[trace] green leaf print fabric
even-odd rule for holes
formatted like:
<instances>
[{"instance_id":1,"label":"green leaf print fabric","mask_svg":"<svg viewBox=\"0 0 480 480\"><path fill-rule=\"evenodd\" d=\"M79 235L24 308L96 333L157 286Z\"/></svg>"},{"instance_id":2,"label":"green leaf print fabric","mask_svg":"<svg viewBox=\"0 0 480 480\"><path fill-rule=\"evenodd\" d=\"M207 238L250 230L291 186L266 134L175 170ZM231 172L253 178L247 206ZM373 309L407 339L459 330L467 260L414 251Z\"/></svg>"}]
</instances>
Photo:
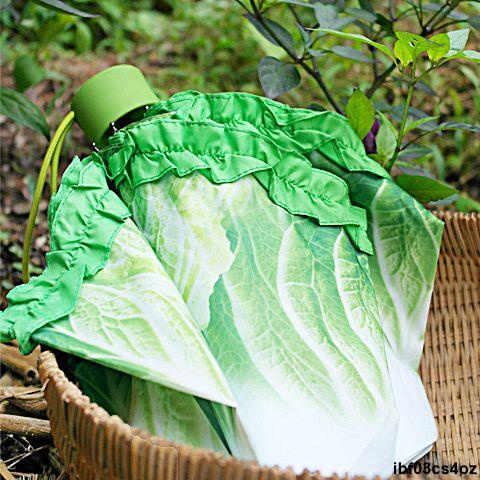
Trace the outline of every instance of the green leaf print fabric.
<instances>
[{"instance_id":1,"label":"green leaf print fabric","mask_svg":"<svg viewBox=\"0 0 480 480\"><path fill-rule=\"evenodd\" d=\"M50 207L51 248L45 273L9 293L9 306L0 318L1 340L17 338L24 354L40 342L88 360L76 368L83 390L110 412L136 426L177 441L232 454L262 464L338 473L389 476L395 461L409 462L423 455L436 439L436 428L417 370L442 229L441 223L397 187L382 167L367 157L362 145L342 115L296 109L254 95L234 93L209 95L186 91L149 108L144 118L114 133L107 147L82 161L73 160Z\"/></svg>"},{"instance_id":2,"label":"green leaf print fabric","mask_svg":"<svg viewBox=\"0 0 480 480\"><path fill-rule=\"evenodd\" d=\"M203 94L196 92L182 92L159 104L149 113L172 111L176 117L192 121L208 119L226 125L233 125L274 138L279 146L301 152L306 155L315 167L331 172L346 181L352 204L364 208L367 214L369 238L373 244L374 254L368 256L371 278L375 289L381 325L387 339L387 351L397 404L401 414L397 447L398 457L405 458L418 447L418 453L436 439L436 430L425 393L417 372L423 345L425 329L443 228L443 224L409 195L396 185L381 167L365 155L362 144L344 117L334 113L297 109L257 96L245 94Z\"/></svg>"},{"instance_id":3,"label":"green leaf print fabric","mask_svg":"<svg viewBox=\"0 0 480 480\"><path fill-rule=\"evenodd\" d=\"M243 94L206 95L185 91L149 109L146 119L119 131L100 155L135 220L177 286L226 377L238 405L234 416L220 405L213 406L233 455L244 456L251 450L259 463L317 469L325 473L337 472L390 474L394 461L408 461L422 455L436 439L435 424L419 378L391 336L394 319L379 312L380 280L370 273L376 238L372 235L367 206L350 194L344 171L392 184L389 175L365 154L363 148L343 117L290 108L264 98ZM311 168L314 152L336 168ZM424 332L425 318L420 314L406 327ZM297 124L309 121L308 127L297 128ZM292 446L291 438L302 438Z\"/></svg>"},{"instance_id":4,"label":"green leaf print fabric","mask_svg":"<svg viewBox=\"0 0 480 480\"><path fill-rule=\"evenodd\" d=\"M155 382L143 380L135 376L129 375L93 362L83 361L75 367L75 376L79 382L81 391L110 414L118 416L130 425L164 438L174 440L178 443L188 444L197 448L206 448L227 454L227 450L220 437L213 428L208 418L202 410L196 397L164 386Z\"/></svg>"},{"instance_id":5,"label":"green leaf print fabric","mask_svg":"<svg viewBox=\"0 0 480 480\"><path fill-rule=\"evenodd\" d=\"M155 426L155 431L171 433L170 439L225 451L219 438L200 408L190 410L190 423L198 421L198 428L206 435L200 436L186 422L183 428L167 429L168 425L179 415L179 402L195 404L194 395L231 406L236 403L222 373L195 324L181 296L152 250L130 218L127 208L108 187L103 167L92 161L75 159L64 174L59 192L51 201L49 215L51 238L51 251L47 256L47 268L40 276L11 291L8 297L10 305L0 316L2 341L17 338L22 352L27 353L40 343L132 375L132 401L138 405L139 415L149 403L162 405L164 411L156 416L154 409L146 419L136 419L136 423Z\"/></svg>"}]
</instances>

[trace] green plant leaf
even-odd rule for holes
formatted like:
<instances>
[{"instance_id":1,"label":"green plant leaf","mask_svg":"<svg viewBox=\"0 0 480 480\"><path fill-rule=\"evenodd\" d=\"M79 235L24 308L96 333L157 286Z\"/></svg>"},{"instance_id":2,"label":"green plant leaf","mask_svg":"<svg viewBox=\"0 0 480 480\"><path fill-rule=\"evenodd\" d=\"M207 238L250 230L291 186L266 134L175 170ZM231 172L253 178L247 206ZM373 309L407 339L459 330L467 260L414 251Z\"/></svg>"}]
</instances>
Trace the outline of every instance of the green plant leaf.
<instances>
[{"instance_id":1,"label":"green plant leaf","mask_svg":"<svg viewBox=\"0 0 480 480\"><path fill-rule=\"evenodd\" d=\"M320 28L328 28L332 26L332 25L338 17L338 12L336 8L332 5L326 5L319 3L314 6L315 12L315 16L318 22Z\"/></svg>"},{"instance_id":2,"label":"green plant leaf","mask_svg":"<svg viewBox=\"0 0 480 480\"><path fill-rule=\"evenodd\" d=\"M472 84L479 92L480 94L480 77L469 67L465 65L461 65L459 69Z\"/></svg>"},{"instance_id":3,"label":"green plant leaf","mask_svg":"<svg viewBox=\"0 0 480 480\"><path fill-rule=\"evenodd\" d=\"M362 35L356 34L337 31L335 30L321 28L316 30L317 31L343 38L361 42L376 48L396 62L396 58L395 56L389 47L373 41L366 37Z\"/></svg>"},{"instance_id":4,"label":"green plant leaf","mask_svg":"<svg viewBox=\"0 0 480 480\"><path fill-rule=\"evenodd\" d=\"M284 63L274 57L266 56L259 63L258 70L260 82L265 94L269 98L275 98L299 85L301 78L297 68L293 65Z\"/></svg>"},{"instance_id":5,"label":"green plant leaf","mask_svg":"<svg viewBox=\"0 0 480 480\"><path fill-rule=\"evenodd\" d=\"M317 3L314 8L315 8L314 12L320 28L328 28L334 30L340 30L355 20L354 18L346 17L338 18L338 10L335 6L331 5L325 5L321 3Z\"/></svg>"},{"instance_id":6,"label":"green plant leaf","mask_svg":"<svg viewBox=\"0 0 480 480\"><path fill-rule=\"evenodd\" d=\"M407 122L405 129L405 133L407 133L424 125L430 122L434 122L439 117L437 116L427 116L411 121ZM431 131L435 130L438 125L435 123L433 123L431 127Z\"/></svg>"},{"instance_id":7,"label":"green plant leaf","mask_svg":"<svg viewBox=\"0 0 480 480\"><path fill-rule=\"evenodd\" d=\"M279 40L291 50L295 49L294 48L294 43L293 39L291 35L286 29L276 22L266 18L263 18L268 28L272 30ZM269 32L256 18L253 14L248 13L243 16L259 31L263 37L273 44L279 46L278 42L275 40Z\"/></svg>"},{"instance_id":8,"label":"green plant leaf","mask_svg":"<svg viewBox=\"0 0 480 480\"><path fill-rule=\"evenodd\" d=\"M375 23L377 19L377 17L372 13L368 11L363 9L350 7L345 9L345 12L359 20L363 20L367 22L368 23Z\"/></svg>"},{"instance_id":9,"label":"green plant leaf","mask_svg":"<svg viewBox=\"0 0 480 480\"><path fill-rule=\"evenodd\" d=\"M77 22L75 26L76 30L75 35L75 44L76 50L78 54L82 54L91 51L93 42L93 35L91 30L89 26L84 22Z\"/></svg>"},{"instance_id":10,"label":"green plant leaf","mask_svg":"<svg viewBox=\"0 0 480 480\"><path fill-rule=\"evenodd\" d=\"M308 48L308 52L314 57L319 58L324 56L329 52L325 50L309 49Z\"/></svg>"},{"instance_id":11,"label":"green plant leaf","mask_svg":"<svg viewBox=\"0 0 480 480\"><path fill-rule=\"evenodd\" d=\"M360 139L363 139L369 132L375 120L375 111L373 105L370 100L360 89L356 89L349 99L346 106L345 112L350 125L356 132Z\"/></svg>"},{"instance_id":12,"label":"green plant leaf","mask_svg":"<svg viewBox=\"0 0 480 480\"><path fill-rule=\"evenodd\" d=\"M423 176L417 175L400 175L396 180L397 184L404 190L420 202L425 203L444 199L459 192L458 190L440 181Z\"/></svg>"},{"instance_id":13,"label":"green plant leaf","mask_svg":"<svg viewBox=\"0 0 480 480\"><path fill-rule=\"evenodd\" d=\"M477 201L470 197L465 194L461 194L455 203L455 207L457 211L468 213L471 212L480 212L480 202Z\"/></svg>"},{"instance_id":14,"label":"green plant leaf","mask_svg":"<svg viewBox=\"0 0 480 480\"><path fill-rule=\"evenodd\" d=\"M406 160L410 160L419 159L428 155L432 155L432 151L430 148L417 145L413 144L406 148L399 153L399 158Z\"/></svg>"},{"instance_id":15,"label":"green plant leaf","mask_svg":"<svg viewBox=\"0 0 480 480\"><path fill-rule=\"evenodd\" d=\"M450 50L450 37L445 33L440 33L442 34L435 35L430 39L441 46L439 47L427 49L427 53L430 60L434 63L438 62L442 58L447 55Z\"/></svg>"},{"instance_id":16,"label":"green plant leaf","mask_svg":"<svg viewBox=\"0 0 480 480\"><path fill-rule=\"evenodd\" d=\"M469 17L467 21L474 29L479 30L480 30L480 15L475 15L470 17Z\"/></svg>"},{"instance_id":17,"label":"green plant leaf","mask_svg":"<svg viewBox=\"0 0 480 480\"><path fill-rule=\"evenodd\" d=\"M466 45L470 31L467 27L466 29L462 29L449 32L446 34L449 38L450 42L450 49L445 56L450 57L459 53L463 51Z\"/></svg>"},{"instance_id":18,"label":"green plant leaf","mask_svg":"<svg viewBox=\"0 0 480 480\"><path fill-rule=\"evenodd\" d=\"M454 55L443 58L441 62L440 61L439 66L442 65L451 60L458 59L465 59L471 61L475 63L480 63L480 53L476 51L470 50L465 50L463 51L458 53Z\"/></svg>"},{"instance_id":19,"label":"green plant leaf","mask_svg":"<svg viewBox=\"0 0 480 480\"><path fill-rule=\"evenodd\" d=\"M395 152L397 139L397 134L395 129L393 125L387 117L383 114L379 112L379 116L381 120L381 124L376 138L377 148L378 155L383 158L384 161L389 160Z\"/></svg>"},{"instance_id":20,"label":"green plant leaf","mask_svg":"<svg viewBox=\"0 0 480 480\"><path fill-rule=\"evenodd\" d=\"M373 61L372 59L362 52L351 47L345 46L335 46L330 49L333 53L341 57L357 61L368 63L372 63Z\"/></svg>"},{"instance_id":21,"label":"green plant leaf","mask_svg":"<svg viewBox=\"0 0 480 480\"><path fill-rule=\"evenodd\" d=\"M480 126L465 123L457 122L444 122L439 125L438 130L465 130L479 133L480 131Z\"/></svg>"},{"instance_id":22,"label":"green plant leaf","mask_svg":"<svg viewBox=\"0 0 480 480\"><path fill-rule=\"evenodd\" d=\"M315 6L315 5L304 1L298 0L279 0L279 3L282 3L294 5L298 6L312 8L312 10Z\"/></svg>"},{"instance_id":23,"label":"green plant leaf","mask_svg":"<svg viewBox=\"0 0 480 480\"><path fill-rule=\"evenodd\" d=\"M49 128L44 116L38 107L27 97L23 94L7 87L0 87L0 113L6 116L18 124L39 132L48 139L50 138L50 133Z\"/></svg>"},{"instance_id":24,"label":"green plant leaf","mask_svg":"<svg viewBox=\"0 0 480 480\"><path fill-rule=\"evenodd\" d=\"M29 55L24 55L16 59L14 66L13 75L16 88L19 92L23 92L32 86L37 84L43 80L46 75L46 71L38 62L35 58Z\"/></svg>"},{"instance_id":25,"label":"green plant leaf","mask_svg":"<svg viewBox=\"0 0 480 480\"><path fill-rule=\"evenodd\" d=\"M442 48L442 45L433 41L427 39L419 35L410 33L410 32L397 31L395 34L401 44L397 42L395 46L402 52L404 58L407 59L411 56L412 59L408 61L405 65L406 65L418 57L422 53L429 50L431 51ZM404 51L408 49L409 55L407 56ZM398 43L402 47L397 47Z\"/></svg>"},{"instance_id":26,"label":"green plant leaf","mask_svg":"<svg viewBox=\"0 0 480 480\"><path fill-rule=\"evenodd\" d=\"M410 49L408 43L402 40L397 40L394 46L394 52L396 57L400 60L401 64L405 67L409 65L414 60L411 47Z\"/></svg>"},{"instance_id":27,"label":"green plant leaf","mask_svg":"<svg viewBox=\"0 0 480 480\"><path fill-rule=\"evenodd\" d=\"M61 13L78 16L84 18L96 18L100 15L87 13L69 5L61 0L32 0L37 4L49 9L61 12Z\"/></svg>"}]
</instances>

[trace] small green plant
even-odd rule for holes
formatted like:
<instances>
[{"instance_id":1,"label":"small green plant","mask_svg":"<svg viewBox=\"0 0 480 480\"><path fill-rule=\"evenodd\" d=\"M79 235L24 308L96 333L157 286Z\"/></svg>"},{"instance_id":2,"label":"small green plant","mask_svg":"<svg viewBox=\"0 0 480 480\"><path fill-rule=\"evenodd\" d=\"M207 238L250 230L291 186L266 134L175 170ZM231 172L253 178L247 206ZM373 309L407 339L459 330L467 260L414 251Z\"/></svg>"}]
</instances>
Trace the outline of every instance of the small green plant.
<instances>
[{"instance_id":1,"label":"small green plant","mask_svg":"<svg viewBox=\"0 0 480 480\"><path fill-rule=\"evenodd\" d=\"M246 19L269 41L284 51L287 61L268 55L260 61L258 69L260 81L266 95L274 98L298 86L301 80L299 68L313 79L332 108L347 117L351 125L364 142L367 152L390 172L396 164L402 165L417 146L415 142L426 135L451 130L463 130L479 134L480 127L466 123L446 121L438 122L438 116L427 114L412 106L416 92L421 89L428 90L426 78L449 61L460 59L480 63L480 53L466 48L470 27L480 29L479 15L467 15L457 10L462 1L446 1L443 5L410 0L397 9L394 2L389 1L389 12L385 15L374 8L374 3L367 0L360 0L357 7L346 6L354 2L282 0L271 1L263 0L235 0L244 8ZM356 88L344 106L327 84L322 70L328 67L323 63L323 57L346 57L354 62L371 63L373 76L371 84L363 91ZM428 174L398 174L398 169L394 172L401 187L424 203L458 199L458 191ZM371 98L390 80L404 85L405 92L400 105L374 104ZM397 23L412 16L418 24L419 34L397 30ZM331 36L352 42L352 46L328 43ZM354 26L366 35L342 31L349 26ZM445 28L458 24L468 27L442 33ZM354 47L367 46L366 51ZM291 13L289 18L285 10ZM325 107L316 105L316 109Z\"/></svg>"},{"instance_id":2,"label":"small green plant","mask_svg":"<svg viewBox=\"0 0 480 480\"><path fill-rule=\"evenodd\" d=\"M21 55L14 61L13 76L15 84L15 89L0 86L0 113L8 117L18 124L36 131L49 139L50 131L43 112L23 93L46 78L59 78L58 74L46 70L41 64L39 58L44 47L55 36L70 26L74 26L74 35L77 51L84 51L90 48L92 34L87 24L82 20L97 18L99 15L86 12L70 5L60 0L37 0L18 6L13 2L1 2L2 22L11 28L22 32L31 39L29 43L33 44L34 53ZM35 25L27 20L22 20L16 7L28 9L29 3L36 4L43 8L44 12L52 11L62 13L61 17L54 22L46 20L44 25ZM10 25L11 18L17 18L18 22L14 25ZM59 89L58 95L64 92L65 84ZM68 79L62 78L63 82L66 83Z\"/></svg>"}]
</instances>

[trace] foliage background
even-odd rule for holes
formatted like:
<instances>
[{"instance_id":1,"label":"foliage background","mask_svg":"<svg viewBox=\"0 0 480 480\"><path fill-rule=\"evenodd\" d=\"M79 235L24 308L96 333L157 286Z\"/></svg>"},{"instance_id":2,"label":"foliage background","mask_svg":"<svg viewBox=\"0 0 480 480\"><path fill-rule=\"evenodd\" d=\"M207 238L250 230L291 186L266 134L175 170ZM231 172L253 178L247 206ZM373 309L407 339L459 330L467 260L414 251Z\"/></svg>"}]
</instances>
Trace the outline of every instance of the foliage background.
<instances>
[{"instance_id":1,"label":"foliage background","mask_svg":"<svg viewBox=\"0 0 480 480\"><path fill-rule=\"evenodd\" d=\"M15 62L24 55L37 60L47 77L24 92L45 113L52 131L69 108L72 94L88 77L105 67L119 63L132 63L143 70L162 98L184 89L196 89L209 92L238 90L262 94L257 71L258 61L267 54L286 60L284 52L266 40L244 19L241 7L233 0L102 0L95 2L84 0L69 1L70 5L100 16L93 18L82 18L47 9L36 3L19 0L1 0L1 84L8 87L15 87L13 73ZM2 301L6 292L20 281L20 261L22 241L38 170L47 142L39 135L0 116L1 130L1 190L2 202L0 243L2 247ZM480 139L478 134L462 131L454 131L428 137L419 142L422 148L416 157L409 159L411 172L422 172L448 182L475 199L480 197ZM426 87L415 92L414 105L431 115L452 121L480 124L480 81L478 65L450 62L429 79ZM331 56L319 59L319 67L325 81L344 105L355 87L366 89L372 80L372 64ZM278 100L304 108L313 102L329 107L324 96L310 77L304 76L300 86L281 96ZM35 274L41 271L48 246L46 219L49 192L46 188L36 229L31 272ZM75 126L63 150L60 172L64 169L74 154L85 155L92 149ZM373 101L396 105L405 94L405 85L390 80L374 95ZM278 22L288 26L293 22L286 9L279 8L271 14ZM459 9L473 15L480 13L479 2L462 2ZM480 31L472 29L469 42L470 49L480 44ZM389 0L376 1L374 6L388 15ZM334 38L325 38L326 45L346 44ZM362 3L352 0L345 3L356 8ZM413 28L408 17L404 21L404 29ZM395 6L407 5L409 1L396 1Z\"/></svg>"}]
</instances>

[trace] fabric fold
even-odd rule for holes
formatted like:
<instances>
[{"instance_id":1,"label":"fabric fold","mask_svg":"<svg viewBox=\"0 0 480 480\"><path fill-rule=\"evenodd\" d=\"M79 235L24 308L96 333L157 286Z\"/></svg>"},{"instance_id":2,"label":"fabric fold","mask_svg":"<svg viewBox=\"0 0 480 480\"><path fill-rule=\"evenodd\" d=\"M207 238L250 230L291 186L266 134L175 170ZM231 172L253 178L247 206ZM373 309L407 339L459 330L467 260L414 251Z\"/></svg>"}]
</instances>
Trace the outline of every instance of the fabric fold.
<instances>
[{"instance_id":1,"label":"fabric fold","mask_svg":"<svg viewBox=\"0 0 480 480\"><path fill-rule=\"evenodd\" d=\"M32 334L43 326L67 315L74 309L83 280L92 276L104 267L109 257L111 245L118 231L131 214L123 203L108 187L102 166L86 159L82 161L76 156L64 175L64 179L57 195L53 197L49 210L49 226L51 237L51 250L46 256L46 268L40 276L32 278L31 281L12 290L7 296L10 307L0 314L1 340L6 341L17 338L21 352L27 354L37 345L31 338Z\"/></svg>"},{"instance_id":2,"label":"fabric fold","mask_svg":"<svg viewBox=\"0 0 480 480\"><path fill-rule=\"evenodd\" d=\"M122 130L111 138L109 148L97 154L102 160L110 176L119 187L124 181L133 189L142 184L159 180L170 172L179 177L184 177L195 171L201 172L211 182L218 184L234 182L247 175L253 175L267 191L271 200L291 213L307 216L314 219L321 225L343 225L351 239L359 250L368 253L373 252L367 234L367 221L365 211L349 202L348 187L344 181L332 173L313 168L307 158L297 151L284 149L265 136L239 126L225 126L212 121L199 121L179 120L159 115L145 119Z\"/></svg>"},{"instance_id":3,"label":"fabric fold","mask_svg":"<svg viewBox=\"0 0 480 480\"><path fill-rule=\"evenodd\" d=\"M384 178L390 178L389 174L376 162L367 156L362 143L344 116L328 111L322 112L299 108L294 108L267 98L247 93L234 92L211 94L206 94L194 91L187 91L178 93L149 109L148 116L169 112L175 118L193 121L200 119L214 121L227 126L245 127L264 134L271 138L279 145L283 144L282 138L290 137L293 143L291 147L303 153L317 150L348 171L357 172L368 172Z\"/></svg>"},{"instance_id":4,"label":"fabric fold","mask_svg":"<svg viewBox=\"0 0 480 480\"><path fill-rule=\"evenodd\" d=\"M0 325L3 341L17 339L22 352L28 354L39 342L87 359L92 359L143 379L156 382L189 394L230 405L235 403L220 370L196 328L189 312L178 291L140 232L130 219L130 211L116 194L109 189L103 166L91 157L81 161L76 157L64 174L59 192L50 202L49 219L52 251L47 254L47 267L41 275L14 289L8 294L9 306L0 316ZM195 375L202 370L204 379L199 382ZM190 363L192 357L196 358L195 370ZM137 350L142 345L151 347Z\"/></svg>"}]
</instances>

